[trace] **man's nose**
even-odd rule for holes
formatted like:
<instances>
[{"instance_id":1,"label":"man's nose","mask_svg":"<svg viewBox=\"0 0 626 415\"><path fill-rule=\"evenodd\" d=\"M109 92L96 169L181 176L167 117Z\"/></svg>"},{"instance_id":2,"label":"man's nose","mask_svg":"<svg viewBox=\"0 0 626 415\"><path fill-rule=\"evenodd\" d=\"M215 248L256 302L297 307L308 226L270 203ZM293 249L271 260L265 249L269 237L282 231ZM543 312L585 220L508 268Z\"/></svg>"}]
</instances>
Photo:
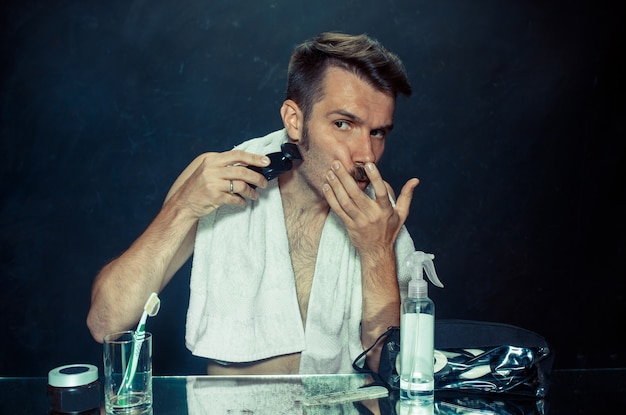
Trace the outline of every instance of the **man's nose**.
<instances>
[{"instance_id":1,"label":"man's nose","mask_svg":"<svg viewBox=\"0 0 626 415\"><path fill-rule=\"evenodd\" d=\"M374 151L374 147L372 142L372 138L368 132L365 132L358 135L352 144L352 155L353 161L357 163L364 164L370 162L376 162L376 155Z\"/></svg>"}]
</instances>

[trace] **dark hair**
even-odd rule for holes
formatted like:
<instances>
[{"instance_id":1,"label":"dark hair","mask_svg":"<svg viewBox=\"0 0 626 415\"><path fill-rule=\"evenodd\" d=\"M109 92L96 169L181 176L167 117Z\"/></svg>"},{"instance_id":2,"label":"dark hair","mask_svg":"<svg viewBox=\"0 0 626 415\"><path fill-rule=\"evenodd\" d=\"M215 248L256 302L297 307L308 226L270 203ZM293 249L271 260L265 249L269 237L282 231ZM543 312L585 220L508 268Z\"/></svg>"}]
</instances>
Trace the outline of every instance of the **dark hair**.
<instances>
[{"instance_id":1,"label":"dark hair","mask_svg":"<svg viewBox=\"0 0 626 415\"><path fill-rule=\"evenodd\" d=\"M358 35L351 35L340 33L326 32L304 42L295 48L289 63L286 99L291 99L299 105L306 118L309 114L314 104L322 99L324 74L328 68L332 66L345 69L357 75L378 90L389 94L396 98L399 93L409 96L412 91L403 65L400 59L394 54L385 49L377 40L371 38L364 34Z\"/></svg>"}]
</instances>

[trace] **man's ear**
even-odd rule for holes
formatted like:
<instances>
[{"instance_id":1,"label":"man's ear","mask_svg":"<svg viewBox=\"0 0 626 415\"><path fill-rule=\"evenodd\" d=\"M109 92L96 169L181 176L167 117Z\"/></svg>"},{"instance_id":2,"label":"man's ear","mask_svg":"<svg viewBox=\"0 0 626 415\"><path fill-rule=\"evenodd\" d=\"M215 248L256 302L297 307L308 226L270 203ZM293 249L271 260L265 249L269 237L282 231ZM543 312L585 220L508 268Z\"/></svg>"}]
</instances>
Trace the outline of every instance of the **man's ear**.
<instances>
[{"instance_id":1,"label":"man's ear","mask_svg":"<svg viewBox=\"0 0 626 415\"><path fill-rule=\"evenodd\" d=\"M294 101L289 99L284 102L280 110L281 115L285 129L289 138L296 143L302 138L303 124L304 126L303 114L298 105Z\"/></svg>"}]
</instances>

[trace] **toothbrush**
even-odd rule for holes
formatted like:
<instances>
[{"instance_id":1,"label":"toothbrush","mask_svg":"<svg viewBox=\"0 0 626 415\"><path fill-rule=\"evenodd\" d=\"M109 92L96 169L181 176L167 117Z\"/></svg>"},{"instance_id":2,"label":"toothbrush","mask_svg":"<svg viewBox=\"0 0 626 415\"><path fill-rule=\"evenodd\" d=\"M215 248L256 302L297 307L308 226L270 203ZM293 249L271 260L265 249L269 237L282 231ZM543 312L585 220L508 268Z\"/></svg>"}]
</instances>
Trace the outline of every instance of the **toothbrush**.
<instances>
[{"instance_id":1,"label":"toothbrush","mask_svg":"<svg viewBox=\"0 0 626 415\"><path fill-rule=\"evenodd\" d=\"M120 386L118 393L118 397L129 391L136 371L139 356L142 344L145 339L145 329L147 318L148 316L152 317L156 315L160 308L160 300L157 294L153 292L149 297L144 306L144 310L133 337L133 352L126 367L125 374Z\"/></svg>"}]
</instances>

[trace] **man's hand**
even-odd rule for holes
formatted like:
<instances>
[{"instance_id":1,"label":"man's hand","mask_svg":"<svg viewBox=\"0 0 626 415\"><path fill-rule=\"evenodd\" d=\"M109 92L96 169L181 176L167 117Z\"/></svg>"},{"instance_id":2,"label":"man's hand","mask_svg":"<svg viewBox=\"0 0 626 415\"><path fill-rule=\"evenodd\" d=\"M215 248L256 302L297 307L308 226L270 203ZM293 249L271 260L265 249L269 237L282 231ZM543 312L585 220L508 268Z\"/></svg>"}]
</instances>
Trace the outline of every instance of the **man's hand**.
<instances>
[{"instance_id":1,"label":"man's hand","mask_svg":"<svg viewBox=\"0 0 626 415\"><path fill-rule=\"evenodd\" d=\"M267 187L267 181L263 175L245 167L250 166L265 167L271 162L267 156L254 154L239 150L232 150L221 153L205 153L194 160L179 177L168 195L167 200L177 204L190 212L193 217L198 218L205 216L225 204L245 206L246 199L257 200L258 192L249 184L262 188Z\"/></svg>"},{"instance_id":2,"label":"man's hand","mask_svg":"<svg viewBox=\"0 0 626 415\"><path fill-rule=\"evenodd\" d=\"M415 178L408 181L403 187L394 207L389 198L390 187L382 178L374 163L366 163L364 169L370 181L375 194L375 200L368 197L359 187L356 181L339 161L333 161L331 169L327 174L327 183L323 188L325 196L332 210L341 218L345 225L351 241L359 253L364 256L375 254L378 250L392 247L402 226L408 217L414 189L420 181Z\"/></svg>"}]
</instances>

